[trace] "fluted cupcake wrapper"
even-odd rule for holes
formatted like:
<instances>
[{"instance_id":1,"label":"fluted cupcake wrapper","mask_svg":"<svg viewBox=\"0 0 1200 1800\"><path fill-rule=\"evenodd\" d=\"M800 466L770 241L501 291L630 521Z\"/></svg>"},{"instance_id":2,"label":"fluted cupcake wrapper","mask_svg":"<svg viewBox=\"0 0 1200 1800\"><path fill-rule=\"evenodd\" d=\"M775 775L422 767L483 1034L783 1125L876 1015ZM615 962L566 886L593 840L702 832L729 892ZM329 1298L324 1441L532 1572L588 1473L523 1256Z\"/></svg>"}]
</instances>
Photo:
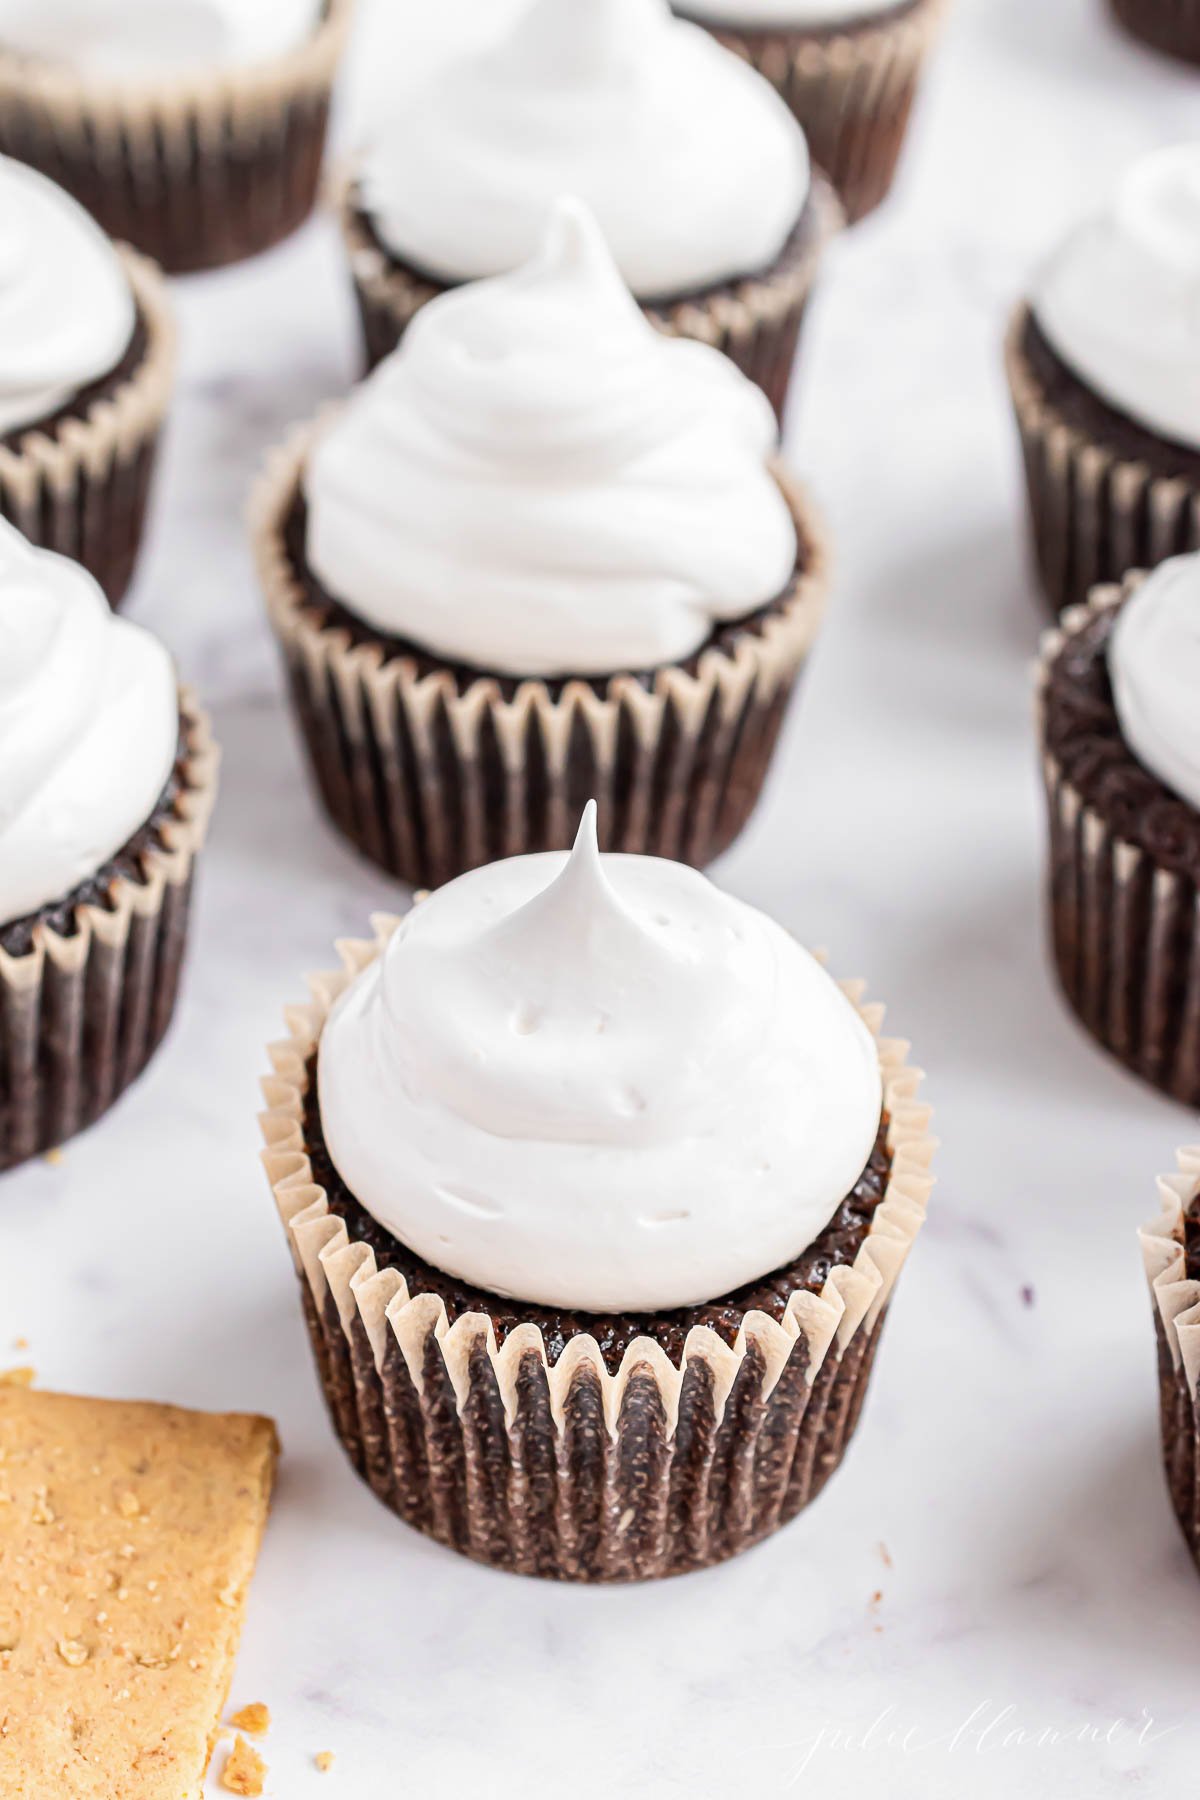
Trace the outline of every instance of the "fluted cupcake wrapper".
<instances>
[{"instance_id":1,"label":"fluted cupcake wrapper","mask_svg":"<svg viewBox=\"0 0 1200 1800\"><path fill-rule=\"evenodd\" d=\"M135 244L173 274L219 266L256 254L290 234L311 213L318 191L333 80L349 28L353 0L328 0L325 16L307 40L288 53L251 67L123 82L72 71L68 66L0 51L0 151L42 170L81 201L112 237Z\"/></svg>"},{"instance_id":2,"label":"fluted cupcake wrapper","mask_svg":"<svg viewBox=\"0 0 1200 1800\"><path fill-rule=\"evenodd\" d=\"M144 527L147 498L161 427L170 397L174 372L175 332L164 281L153 263L122 246L118 248L146 331L146 353L127 377L89 405L83 416L66 420L52 433L32 429L13 447L0 446L0 515L12 522L32 543L81 562L99 583L112 605L119 605L132 575Z\"/></svg>"},{"instance_id":3,"label":"fluted cupcake wrapper","mask_svg":"<svg viewBox=\"0 0 1200 1800\"><path fill-rule=\"evenodd\" d=\"M74 934L63 936L44 923L35 927L31 951L15 956L0 948L0 1171L59 1145L97 1120L143 1070L171 1022L183 957L194 868L215 799L218 758L206 718L187 689L180 692L180 715L188 739L183 783L173 819L162 826L163 845L146 851L141 881L121 876L112 883L110 908L88 905L76 909Z\"/></svg>"},{"instance_id":4,"label":"fluted cupcake wrapper","mask_svg":"<svg viewBox=\"0 0 1200 1800\"><path fill-rule=\"evenodd\" d=\"M1200 1188L1200 1147L1187 1147L1177 1153L1177 1170L1158 1179L1160 1213L1139 1232L1146 1276L1150 1287L1157 1339L1161 1429L1165 1472L1172 1504L1191 1553L1200 1568L1200 1282L1188 1277L1185 1249L1185 1215Z\"/></svg>"},{"instance_id":5,"label":"fluted cupcake wrapper","mask_svg":"<svg viewBox=\"0 0 1200 1800\"><path fill-rule=\"evenodd\" d=\"M1118 581L1131 569L1148 569L1174 555L1200 548L1200 489L1185 479L1160 476L1139 460L1127 458L1068 423L1046 398L1022 348L1029 317L1028 308L1022 304L1011 323L1006 348L1006 368L1021 440L1031 519L1033 549L1046 599L1056 611L1085 602L1096 583Z\"/></svg>"},{"instance_id":6,"label":"fluted cupcake wrapper","mask_svg":"<svg viewBox=\"0 0 1200 1800\"><path fill-rule=\"evenodd\" d=\"M706 1326L690 1331L679 1367L651 1339L635 1339L612 1374L592 1336L574 1336L552 1367L538 1326L521 1322L499 1346L486 1314L464 1314L451 1325L436 1293L410 1293L398 1271L378 1269L372 1249L352 1239L315 1181L302 1134L308 1061L332 1004L350 981L379 955L399 921L381 915L372 941L342 942L340 970L309 979L312 1001L287 1013L290 1036L270 1049L274 1072L264 1083L264 1164L292 1250L319 1375L336 1432L357 1470L381 1500L414 1527L465 1555L516 1572L580 1581L619 1581L675 1574L723 1560L779 1528L814 1497L840 1460L858 1419L884 1316L902 1264L923 1220L932 1178L929 1109L918 1099L920 1072L906 1064L907 1045L880 1037L883 1007L861 1004L862 984L843 984L880 1044L892 1173L854 1263L833 1269L819 1294L799 1290L779 1323L761 1311L747 1313L732 1347Z\"/></svg>"},{"instance_id":7,"label":"fluted cupcake wrapper","mask_svg":"<svg viewBox=\"0 0 1200 1800\"><path fill-rule=\"evenodd\" d=\"M1200 1104L1200 907L1195 883L1125 838L1083 798L1045 746L1045 725L1038 717L1050 835L1050 915L1053 951L1062 991L1088 1031L1128 1068L1170 1095L1191 1105ZM1058 628L1044 634L1036 676L1039 716L1052 664L1067 637L1083 629L1097 611L1116 606L1145 576L1134 571L1122 586L1097 587L1086 607L1067 609Z\"/></svg>"},{"instance_id":8,"label":"fluted cupcake wrapper","mask_svg":"<svg viewBox=\"0 0 1200 1800\"><path fill-rule=\"evenodd\" d=\"M522 680L512 692L487 675L461 686L449 668L422 673L409 657L386 657L376 643L353 643L345 629L324 623L305 598L284 539L284 526L319 422L298 432L269 462L250 507L259 572L315 783L331 820L357 849L389 873L418 887L433 887L487 861L532 851L570 847L584 803L596 799L601 848L657 854L703 867L733 841L756 805L791 692L823 615L827 574L823 536L803 494L782 472L779 477L797 523L804 561L786 598L758 632L743 632L732 650L709 648L693 668L666 667L647 685L631 674L610 677L603 692L580 679L553 690L540 680Z\"/></svg>"},{"instance_id":9,"label":"fluted cupcake wrapper","mask_svg":"<svg viewBox=\"0 0 1200 1800\"><path fill-rule=\"evenodd\" d=\"M813 161L833 181L851 225L884 201L892 186L924 63L943 21L947 0L918 0L918 4L900 17L846 32L818 33L797 28L750 28L713 24L708 27L725 46L748 61L779 93L805 131ZM686 1L677 9L686 14Z\"/></svg>"},{"instance_id":10,"label":"fluted cupcake wrapper","mask_svg":"<svg viewBox=\"0 0 1200 1800\"><path fill-rule=\"evenodd\" d=\"M1155 50L1200 65L1200 0L1111 0L1113 14L1127 31Z\"/></svg>"},{"instance_id":11,"label":"fluted cupcake wrapper","mask_svg":"<svg viewBox=\"0 0 1200 1800\"><path fill-rule=\"evenodd\" d=\"M772 271L705 294L665 306L648 305L642 310L666 334L701 341L721 351L768 396L778 419L783 415L805 310L824 250L845 222L841 206L829 184L817 173L811 194L817 223L811 240L801 255L785 255ZM364 229L355 204L353 176L344 176L334 184L333 195L352 276L368 368L372 368L394 349L417 311L448 289L387 258Z\"/></svg>"}]
</instances>

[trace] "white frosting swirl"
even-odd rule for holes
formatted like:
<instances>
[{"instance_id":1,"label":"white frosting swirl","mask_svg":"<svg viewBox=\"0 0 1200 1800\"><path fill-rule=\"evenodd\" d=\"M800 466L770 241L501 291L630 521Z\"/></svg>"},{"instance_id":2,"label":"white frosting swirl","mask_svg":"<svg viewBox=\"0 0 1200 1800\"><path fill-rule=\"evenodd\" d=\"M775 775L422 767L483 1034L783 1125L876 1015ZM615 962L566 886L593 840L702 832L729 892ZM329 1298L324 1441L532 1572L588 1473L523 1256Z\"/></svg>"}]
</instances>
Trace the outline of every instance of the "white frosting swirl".
<instances>
[{"instance_id":1,"label":"white frosting swirl","mask_svg":"<svg viewBox=\"0 0 1200 1800\"><path fill-rule=\"evenodd\" d=\"M1106 210L1078 227L1046 262L1035 280L1030 303L1037 323L1063 361L1102 398L1140 424L1166 439L1200 450L1200 142L1160 150L1139 160L1123 179Z\"/></svg>"},{"instance_id":2,"label":"white frosting swirl","mask_svg":"<svg viewBox=\"0 0 1200 1800\"><path fill-rule=\"evenodd\" d=\"M433 1265L492 1292L586 1311L664 1309L709 1300L787 1263L817 1237L865 1168L881 1120L882 1086L875 1040L835 983L778 925L684 866L655 858L597 853L593 805L588 807L573 853L514 858L464 875L417 907L333 1009L320 1042L319 1103L327 1146L344 1181L377 1221Z\"/></svg>"},{"instance_id":3,"label":"white frosting swirl","mask_svg":"<svg viewBox=\"0 0 1200 1800\"><path fill-rule=\"evenodd\" d=\"M769 83L700 28L672 18L666 0L534 0L501 44L452 62L398 110L361 169L361 198L382 240L394 254L446 282L510 271L534 253L549 205L562 193L576 193L594 210L627 284L643 300L671 297L762 270L775 261L801 214L810 181L804 134Z\"/></svg>"},{"instance_id":4,"label":"white frosting swirl","mask_svg":"<svg viewBox=\"0 0 1200 1800\"><path fill-rule=\"evenodd\" d=\"M0 435L51 417L76 391L113 370L123 357L133 334L136 312L131 286L112 243L75 200L38 172L6 157L0 157Z\"/></svg>"},{"instance_id":5,"label":"white frosting swirl","mask_svg":"<svg viewBox=\"0 0 1200 1800\"><path fill-rule=\"evenodd\" d=\"M313 450L305 477L308 559L327 589L375 629L414 641L440 657L501 673L534 676L640 670L685 658L704 642L716 621L739 618L775 597L791 579L797 549L793 519L767 464L777 433L768 402L728 359L705 345L656 333L624 288L594 223L576 202L557 207L541 254L523 271L455 290L422 308L397 349L354 394Z\"/></svg>"},{"instance_id":6,"label":"white frosting swirl","mask_svg":"<svg viewBox=\"0 0 1200 1800\"><path fill-rule=\"evenodd\" d=\"M1143 766L1190 805L1200 811L1200 578L1200 552L1173 558L1158 566L1123 604L1108 643L1108 664L1117 714L1126 743Z\"/></svg>"},{"instance_id":7,"label":"white frosting swirl","mask_svg":"<svg viewBox=\"0 0 1200 1800\"><path fill-rule=\"evenodd\" d=\"M177 686L169 654L149 633L112 613L98 585L82 567L61 556L32 547L8 522L0 520L0 863L0 922L12 921L66 896L124 845L149 817L166 783L174 761L179 729Z\"/></svg>"},{"instance_id":8,"label":"white frosting swirl","mask_svg":"<svg viewBox=\"0 0 1200 1800\"><path fill-rule=\"evenodd\" d=\"M816 30L870 21L901 8L904 0L678 0L677 11L686 16L719 26Z\"/></svg>"},{"instance_id":9,"label":"white frosting swirl","mask_svg":"<svg viewBox=\"0 0 1200 1800\"><path fill-rule=\"evenodd\" d=\"M0 48L58 63L93 77L123 81L254 65L275 58L298 46L315 31L325 0L0 0Z\"/></svg>"}]
</instances>

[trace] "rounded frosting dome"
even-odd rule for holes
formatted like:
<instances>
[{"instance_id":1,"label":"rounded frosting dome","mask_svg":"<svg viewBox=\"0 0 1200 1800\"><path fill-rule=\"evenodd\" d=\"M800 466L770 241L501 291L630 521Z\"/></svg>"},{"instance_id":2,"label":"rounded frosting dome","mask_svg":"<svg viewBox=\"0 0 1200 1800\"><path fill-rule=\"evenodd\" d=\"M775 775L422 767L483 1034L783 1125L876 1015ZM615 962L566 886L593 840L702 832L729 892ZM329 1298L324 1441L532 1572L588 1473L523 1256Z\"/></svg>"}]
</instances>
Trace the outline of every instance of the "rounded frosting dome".
<instances>
[{"instance_id":1,"label":"rounded frosting dome","mask_svg":"<svg viewBox=\"0 0 1200 1800\"><path fill-rule=\"evenodd\" d=\"M318 1093L325 1142L342 1179L379 1223L433 1265L496 1294L589 1311L666 1309L713 1299L792 1260L820 1233L865 1168L879 1127L883 1090L875 1039L823 968L780 927L687 867L652 857L598 854L591 804L572 853L519 857L463 875L410 912L379 959L354 981L333 1008L319 1044Z\"/></svg>"},{"instance_id":2,"label":"rounded frosting dome","mask_svg":"<svg viewBox=\"0 0 1200 1800\"><path fill-rule=\"evenodd\" d=\"M6 923L66 897L126 843L151 814L174 764L179 729L177 687L169 654L149 633L113 614L96 582L80 565L32 546L6 521L0 520L0 805L0 923Z\"/></svg>"},{"instance_id":3,"label":"rounded frosting dome","mask_svg":"<svg viewBox=\"0 0 1200 1800\"><path fill-rule=\"evenodd\" d=\"M1166 560L1136 587L1121 607L1109 641L1108 664L1117 715L1126 744L1146 769L1193 807L1200 811L1200 640L1200 552Z\"/></svg>"},{"instance_id":4,"label":"rounded frosting dome","mask_svg":"<svg viewBox=\"0 0 1200 1800\"><path fill-rule=\"evenodd\" d=\"M62 64L86 75L118 81L251 65L277 57L303 42L314 31L323 10L323 0L0 0L0 48Z\"/></svg>"},{"instance_id":5,"label":"rounded frosting dome","mask_svg":"<svg viewBox=\"0 0 1200 1800\"><path fill-rule=\"evenodd\" d=\"M806 29L819 30L848 23L859 24L902 9L906 0L679 0L677 10L687 16L717 25Z\"/></svg>"},{"instance_id":6,"label":"rounded frosting dome","mask_svg":"<svg viewBox=\"0 0 1200 1800\"><path fill-rule=\"evenodd\" d=\"M1130 168L1104 212L1080 225L1048 259L1035 280L1030 304L1039 327L1063 361L1104 400L1159 436L1200 449L1200 142L1153 152Z\"/></svg>"},{"instance_id":7,"label":"rounded frosting dome","mask_svg":"<svg viewBox=\"0 0 1200 1800\"><path fill-rule=\"evenodd\" d=\"M405 638L448 660L519 677L647 669L687 657L702 645L718 621L740 618L779 595L795 570L796 538L792 516L767 463L776 441L775 419L764 396L717 350L655 332L623 285L594 222L577 203L561 202L538 257L514 274L456 289L421 309L394 353L363 383L313 448L304 478L308 562L329 592L377 630Z\"/></svg>"},{"instance_id":8,"label":"rounded frosting dome","mask_svg":"<svg viewBox=\"0 0 1200 1800\"><path fill-rule=\"evenodd\" d=\"M37 171L0 156L0 435L48 418L60 409L79 389L108 374L119 364L133 336L136 309L131 286L113 244L74 199Z\"/></svg>"},{"instance_id":9,"label":"rounded frosting dome","mask_svg":"<svg viewBox=\"0 0 1200 1800\"><path fill-rule=\"evenodd\" d=\"M782 100L763 78L699 27L673 18L666 0L535 0L500 45L451 63L400 108L360 168L360 200L391 253L447 283L511 271L534 252L549 205L562 193L578 194L594 211L628 286L642 300L674 297L733 278L758 273L776 260L802 212L810 182L805 138Z\"/></svg>"}]
</instances>

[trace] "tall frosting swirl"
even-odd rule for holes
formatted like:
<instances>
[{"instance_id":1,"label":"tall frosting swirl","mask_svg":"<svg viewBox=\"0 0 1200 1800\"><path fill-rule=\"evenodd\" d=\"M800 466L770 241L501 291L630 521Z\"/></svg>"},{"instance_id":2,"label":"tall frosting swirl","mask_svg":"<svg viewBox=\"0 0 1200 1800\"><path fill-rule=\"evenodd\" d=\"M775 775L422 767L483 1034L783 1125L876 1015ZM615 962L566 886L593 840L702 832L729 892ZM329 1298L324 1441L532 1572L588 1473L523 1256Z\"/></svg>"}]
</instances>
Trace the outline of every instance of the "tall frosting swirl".
<instances>
[{"instance_id":1,"label":"tall frosting swirl","mask_svg":"<svg viewBox=\"0 0 1200 1800\"><path fill-rule=\"evenodd\" d=\"M91 76L119 81L252 65L279 56L303 42L316 28L325 0L0 0L0 47L61 64Z\"/></svg>"},{"instance_id":2,"label":"tall frosting swirl","mask_svg":"<svg viewBox=\"0 0 1200 1800\"><path fill-rule=\"evenodd\" d=\"M712 1299L795 1258L825 1226L868 1162L883 1104L877 1050L869 1031L832 980L779 926L686 867L656 858L598 854L591 805L572 853L519 857L466 874L422 903L334 1007L321 1038L318 1078L323 1133L339 1174L376 1220L434 1266L495 1293L591 1311L670 1308Z\"/></svg>"},{"instance_id":3,"label":"tall frosting swirl","mask_svg":"<svg viewBox=\"0 0 1200 1800\"><path fill-rule=\"evenodd\" d=\"M132 337L136 311L131 287L112 244L81 206L42 174L8 158L0 156L0 435L50 417L78 390L110 372L119 363Z\"/></svg>"},{"instance_id":4,"label":"tall frosting swirl","mask_svg":"<svg viewBox=\"0 0 1200 1800\"><path fill-rule=\"evenodd\" d=\"M1200 574L1200 552L1172 558L1158 566L1123 603L1109 640L1108 664L1117 714L1126 743L1143 766L1190 805L1200 811Z\"/></svg>"},{"instance_id":5,"label":"tall frosting swirl","mask_svg":"<svg viewBox=\"0 0 1200 1800\"><path fill-rule=\"evenodd\" d=\"M178 736L177 686L169 654L149 633L112 613L98 585L82 567L58 555L32 547L8 522L0 520L0 875L0 924L66 897L126 843L148 818L171 773Z\"/></svg>"},{"instance_id":6,"label":"tall frosting swirl","mask_svg":"<svg viewBox=\"0 0 1200 1800\"><path fill-rule=\"evenodd\" d=\"M1200 142L1156 151L1137 162L1124 177L1105 211L1081 224L1049 258L1035 280L1030 302L1037 324L1063 361L1102 398L1157 435L1200 449Z\"/></svg>"},{"instance_id":7,"label":"tall frosting swirl","mask_svg":"<svg viewBox=\"0 0 1200 1800\"><path fill-rule=\"evenodd\" d=\"M380 632L410 639L440 657L515 676L638 670L690 656L720 620L739 618L775 597L791 578L797 545L791 515L766 462L777 435L768 402L724 357L706 345L664 337L648 324L623 285L593 221L577 203L562 202L535 261L514 274L457 289L422 308L397 349L354 394L312 451L305 478L308 561L329 591Z\"/></svg>"},{"instance_id":8,"label":"tall frosting swirl","mask_svg":"<svg viewBox=\"0 0 1200 1800\"><path fill-rule=\"evenodd\" d=\"M361 200L392 253L446 282L510 271L533 254L548 206L563 192L578 194L594 210L628 286L643 300L671 297L763 269L775 261L799 217L808 192L809 164L803 135L784 103L764 79L699 27L674 19L663 0L534 0L500 44L453 61L399 108L361 169Z\"/></svg>"},{"instance_id":9,"label":"tall frosting swirl","mask_svg":"<svg viewBox=\"0 0 1200 1800\"><path fill-rule=\"evenodd\" d=\"M686 16L716 25L813 30L865 22L904 9L906 0L678 0L676 10Z\"/></svg>"}]
</instances>

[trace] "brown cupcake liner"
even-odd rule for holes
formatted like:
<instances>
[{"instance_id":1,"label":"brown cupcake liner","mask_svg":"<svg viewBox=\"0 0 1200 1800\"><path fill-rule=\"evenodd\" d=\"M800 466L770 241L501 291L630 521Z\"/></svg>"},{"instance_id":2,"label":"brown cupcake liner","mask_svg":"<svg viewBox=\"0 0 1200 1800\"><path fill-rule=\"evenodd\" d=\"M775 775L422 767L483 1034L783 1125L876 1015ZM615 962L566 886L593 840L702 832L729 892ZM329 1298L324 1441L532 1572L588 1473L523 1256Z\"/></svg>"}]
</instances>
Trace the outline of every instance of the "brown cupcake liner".
<instances>
[{"instance_id":1,"label":"brown cupcake liner","mask_svg":"<svg viewBox=\"0 0 1200 1800\"><path fill-rule=\"evenodd\" d=\"M135 244L173 274L225 265L261 252L293 232L312 211L318 190L333 81L347 36L354 0L327 0L325 16L308 39L289 53L253 67L126 83L80 75L67 67L0 51L0 151L39 169L77 197L112 237Z\"/></svg>"},{"instance_id":2,"label":"brown cupcake liner","mask_svg":"<svg viewBox=\"0 0 1200 1800\"><path fill-rule=\"evenodd\" d=\"M13 448L0 445L0 515L15 525L32 543L79 561L95 577L113 606L120 604L133 572L143 531L149 486L174 375L175 331L164 281L153 263L122 246L118 247L146 330L146 352L130 376L91 402L82 417L65 419L53 432L30 429Z\"/></svg>"},{"instance_id":3,"label":"brown cupcake liner","mask_svg":"<svg viewBox=\"0 0 1200 1800\"><path fill-rule=\"evenodd\" d=\"M645 682L624 673L609 678L602 693L588 681L571 679L552 690L543 680L522 680L512 692L484 674L461 686L449 668L423 673L410 657L386 657L378 643L353 643L345 628L328 624L304 596L282 530L309 450L323 422L296 433L268 463L250 511L259 573L315 784L330 819L358 850L392 875L417 887L432 887L484 862L531 851L570 847L584 802L596 798L601 848L656 854L703 867L734 840L756 805L790 696L824 613L827 560L823 535L801 490L780 470L779 480L796 521L804 558L788 594L757 632L744 631L731 649L709 647L690 668L669 665Z\"/></svg>"},{"instance_id":4,"label":"brown cupcake liner","mask_svg":"<svg viewBox=\"0 0 1200 1800\"><path fill-rule=\"evenodd\" d=\"M1151 1292L1157 1339L1161 1429L1165 1473L1172 1504L1193 1557L1200 1568L1200 1281L1188 1277L1185 1247L1185 1220L1187 1209L1200 1190L1200 1146L1178 1151L1176 1172L1159 1177L1160 1214L1139 1233L1146 1275Z\"/></svg>"},{"instance_id":5,"label":"brown cupcake liner","mask_svg":"<svg viewBox=\"0 0 1200 1800\"><path fill-rule=\"evenodd\" d=\"M1142 461L1125 457L1071 425L1047 400L1022 348L1030 311L1022 304L1012 319L1006 345L1006 368L1022 445L1031 519L1033 551L1046 597L1056 611L1085 602L1095 584L1121 580L1130 569L1148 569L1174 555L1200 548L1200 490L1184 478L1159 476Z\"/></svg>"},{"instance_id":6,"label":"brown cupcake liner","mask_svg":"<svg viewBox=\"0 0 1200 1800\"><path fill-rule=\"evenodd\" d=\"M725 353L743 373L767 394L778 418L782 419L805 311L824 249L845 223L841 206L829 183L815 173L811 191L816 223L811 242L801 255L783 259L772 271L671 304L643 307L647 316L664 334L702 341ZM389 259L365 230L355 204L353 177L344 177L334 185L334 200L352 275L368 369L373 368L394 349L417 311L448 289Z\"/></svg>"},{"instance_id":7,"label":"brown cupcake liner","mask_svg":"<svg viewBox=\"0 0 1200 1800\"><path fill-rule=\"evenodd\" d=\"M119 876L110 888L111 908L83 904L76 910L74 934L61 935L44 922L35 927L33 949L15 957L0 947L0 1171L61 1144L97 1120L142 1071L165 1034L173 1012L184 951L193 874L215 798L218 760L207 718L187 689L180 691L180 713L188 737L183 786L176 802L176 819L162 826L163 843L144 854L142 880Z\"/></svg>"},{"instance_id":8,"label":"brown cupcake liner","mask_svg":"<svg viewBox=\"0 0 1200 1800\"><path fill-rule=\"evenodd\" d=\"M822 33L803 30L707 25L720 42L750 63L780 94L804 130L814 163L831 178L852 225L884 201L892 186L924 63L943 21L947 0L919 0L901 16L842 32ZM687 13L686 0L676 10Z\"/></svg>"},{"instance_id":9,"label":"brown cupcake liner","mask_svg":"<svg viewBox=\"0 0 1200 1800\"><path fill-rule=\"evenodd\" d=\"M1121 25L1133 36L1158 51L1194 64L1200 64L1200 0L1111 0L1112 12Z\"/></svg>"},{"instance_id":10,"label":"brown cupcake liner","mask_svg":"<svg viewBox=\"0 0 1200 1800\"><path fill-rule=\"evenodd\" d=\"M1083 798L1045 747L1045 725L1039 720L1050 837L1050 915L1053 952L1062 991L1087 1030L1125 1066L1166 1093L1190 1105L1200 1105L1200 910L1196 886L1185 874L1156 862L1143 848L1125 838ZM1097 587L1086 607L1068 609L1059 627L1043 637L1036 677L1039 716L1052 664L1067 638L1084 628L1097 611L1117 605L1145 576L1138 570L1122 586Z\"/></svg>"},{"instance_id":11,"label":"brown cupcake liner","mask_svg":"<svg viewBox=\"0 0 1200 1800\"><path fill-rule=\"evenodd\" d=\"M465 1314L450 1325L440 1296L410 1292L397 1270L378 1270L371 1248L352 1239L314 1179L301 1128L308 1059L336 997L382 951L399 920L375 918L375 939L340 943L342 969L310 979L312 1002L288 1011L289 1037L270 1049L274 1072L264 1083L264 1162L293 1254L319 1376L335 1430L360 1476L407 1523L468 1557L517 1572L579 1581L621 1581L673 1574L719 1562L769 1535L813 1499L840 1461L857 1422L884 1317L901 1267L922 1222L932 1181L929 1109L917 1096L921 1073L906 1063L907 1045L880 1037L883 1007L861 1004L862 983L842 984L879 1041L892 1160L889 1183L854 1263L833 1269L820 1293L795 1292L780 1324L761 1311L747 1312L732 1348L708 1327L692 1328L679 1367L651 1339L635 1339L612 1374L591 1335L573 1337L552 1367L538 1326L522 1322L499 1344L486 1314Z\"/></svg>"}]
</instances>

